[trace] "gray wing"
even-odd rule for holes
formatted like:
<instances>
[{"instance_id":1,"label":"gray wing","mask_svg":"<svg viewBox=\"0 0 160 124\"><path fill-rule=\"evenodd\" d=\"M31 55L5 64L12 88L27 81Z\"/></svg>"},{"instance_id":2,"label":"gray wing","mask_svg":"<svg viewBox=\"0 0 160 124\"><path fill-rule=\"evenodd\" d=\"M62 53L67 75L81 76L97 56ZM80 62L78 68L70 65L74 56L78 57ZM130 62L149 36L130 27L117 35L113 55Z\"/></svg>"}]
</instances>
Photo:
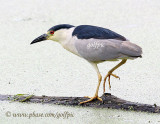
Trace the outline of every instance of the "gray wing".
<instances>
[{"instance_id":1,"label":"gray wing","mask_svg":"<svg viewBox=\"0 0 160 124\"><path fill-rule=\"evenodd\" d=\"M82 39L84 40L76 39L75 42L75 47L80 55L84 58L88 60L89 61L93 61L98 62L108 60L120 59L128 57L131 58L129 57L133 58L140 57L142 53L142 51L141 47L137 46L137 45L132 43L128 41L125 41L113 39L106 39L108 40L100 39L94 39L90 38L92 39Z\"/></svg>"}]
</instances>

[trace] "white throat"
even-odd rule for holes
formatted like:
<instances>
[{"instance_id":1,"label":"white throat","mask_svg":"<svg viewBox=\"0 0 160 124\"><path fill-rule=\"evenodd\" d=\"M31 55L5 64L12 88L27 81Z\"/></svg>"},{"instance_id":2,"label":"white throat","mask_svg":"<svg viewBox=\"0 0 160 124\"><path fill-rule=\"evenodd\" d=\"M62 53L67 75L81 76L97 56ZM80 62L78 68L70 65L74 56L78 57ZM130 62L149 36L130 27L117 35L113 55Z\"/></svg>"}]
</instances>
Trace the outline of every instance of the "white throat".
<instances>
[{"instance_id":1,"label":"white throat","mask_svg":"<svg viewBox=\"0 0 160 124\"><path fill-rule=\"evenodd\" d=\"M69 41L72 37L72 33L75 27L68 29L61 29L55 32L55 34L54 34L56 39L57 39L58 42L62 45Z\"/></svg>"},{"instance_id":2,"label":"white throat","mask_svg":"<svg viewBox=\"0 0 160 124\"><path fill-rule=\"evenodd\" d=\"M56 31L54 35L55 35L55 38L63 47L64 48L69 51L79 56L80 56L77 51L74 44L75 42L74 37L73 39L72 32L74 31L75 27L73 27L69 29L63 29Z\"/></svg>"}]
</instances>

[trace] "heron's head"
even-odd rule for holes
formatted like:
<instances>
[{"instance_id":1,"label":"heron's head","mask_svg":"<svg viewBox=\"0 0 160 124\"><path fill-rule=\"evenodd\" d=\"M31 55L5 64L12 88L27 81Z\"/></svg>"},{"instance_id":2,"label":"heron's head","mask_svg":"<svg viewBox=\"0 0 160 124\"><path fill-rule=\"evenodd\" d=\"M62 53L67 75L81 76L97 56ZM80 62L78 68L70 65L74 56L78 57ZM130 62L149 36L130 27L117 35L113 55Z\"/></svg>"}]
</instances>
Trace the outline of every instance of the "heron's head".
<instances>
[{"instance_id":1,"label":"heron's head","mask_svg":"<svg viewBox=\"0 0 160 124\"><path fill-rule=\"evenodd\" d=\"M47 40L51 40L55 41L59 42L57 41L64 40L66 37L66 30L75 26L67 24L66 24L62 24L54 26L47 31L48 32L38 37L31 42L31 44L32 44L43 41Z\"/></svg>"}]
</instances>

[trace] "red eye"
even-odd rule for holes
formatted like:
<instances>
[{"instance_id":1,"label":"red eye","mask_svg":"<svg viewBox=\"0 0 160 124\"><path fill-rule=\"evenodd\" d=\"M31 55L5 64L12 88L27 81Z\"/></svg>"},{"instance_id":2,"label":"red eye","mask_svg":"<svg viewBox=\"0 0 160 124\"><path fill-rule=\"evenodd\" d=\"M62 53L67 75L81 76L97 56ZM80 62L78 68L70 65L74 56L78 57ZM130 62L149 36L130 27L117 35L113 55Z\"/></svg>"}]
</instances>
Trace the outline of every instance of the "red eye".
<instances>
[{"instance_id":1,"label":"red eye","mask_svg":"<svg viewBox=\"0 0 160 124\"><path fill-rule=\"evenodd\" d=\"M54 34L54 31L50 31L50 34Z\"/></svg>"}]
</instances>

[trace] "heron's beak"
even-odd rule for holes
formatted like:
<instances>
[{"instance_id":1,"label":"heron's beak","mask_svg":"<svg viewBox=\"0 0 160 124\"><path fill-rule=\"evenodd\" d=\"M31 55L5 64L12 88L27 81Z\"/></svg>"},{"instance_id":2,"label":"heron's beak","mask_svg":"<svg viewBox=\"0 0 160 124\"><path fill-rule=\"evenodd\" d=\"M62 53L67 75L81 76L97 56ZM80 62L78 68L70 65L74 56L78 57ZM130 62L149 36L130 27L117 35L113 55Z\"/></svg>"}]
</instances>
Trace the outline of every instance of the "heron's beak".
<instances>
[{"instance_id":1,"label":"heron's beak","mask_svg":"<svg viewBox=\"0 0 160 124\"><path fill-rule=\"evenodd\" d=\"M32 44L46 40L47 40L48 36L47 34L44 34L40 36L33 40L30 44Z\"/></svg>"}]
</instances>

